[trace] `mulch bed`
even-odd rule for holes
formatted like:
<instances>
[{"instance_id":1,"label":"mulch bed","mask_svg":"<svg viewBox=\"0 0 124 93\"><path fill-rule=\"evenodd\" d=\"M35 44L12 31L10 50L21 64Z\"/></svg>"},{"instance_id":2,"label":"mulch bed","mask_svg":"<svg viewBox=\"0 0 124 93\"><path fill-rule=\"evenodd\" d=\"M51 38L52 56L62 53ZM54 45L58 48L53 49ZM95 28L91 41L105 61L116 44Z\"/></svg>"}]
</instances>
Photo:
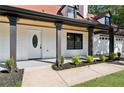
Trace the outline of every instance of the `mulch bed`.
<instances>
[{"instance_id":1,"label":"mulch bed","mask_svg":"<svg viewBox=\"0 0 124 93\"><path fill-rule=\"evenodd\" d=\"M63 66L58 67L54 64L53 66L52 64L52 69L57 70L57 71L60 70L68 69L73 68L85 66L96 64L102 63L104 63L99 60L98 60L92 63L88 63L87 61L83 61L81 64L77 65L75 65L71 63L67 63L63 64Z\"/></svg>"},{"instance_id":2,"label":"mulch bed","mask_svg":"<svg viewBox=\"0 0 124 93\"><path fill-rule=\"evenodd\" d=\"M77 65L75 65L69 62L70 63L66 63L62 65L64 66L57 67L56 64L52 65L52 69L57 71L67 69L79 67L93 65L94 64L105 63L99 60L96 60L92 63L88 63L87 61L83 61L81 64ZM110 63L116 61L123 60L124 62L124 58L119 58L121 59L116 58L115 60L111 60L109 59L105 62Z\"/></svg>"},{"instance_id":3,"label":"mulch bed","mask_svg":"<svg viewBox=\"0 0 124 93\"><path fill-rule=\"evenodd\" d=\"M15 72L9 73L5 71L4 72L0 72L0 87L11 87L18 86L15 84L23 82L22 81L23 74L24 70L22 69L21 69L19 70L17 71L19 72Z\"/></svg>"}]
</instances>

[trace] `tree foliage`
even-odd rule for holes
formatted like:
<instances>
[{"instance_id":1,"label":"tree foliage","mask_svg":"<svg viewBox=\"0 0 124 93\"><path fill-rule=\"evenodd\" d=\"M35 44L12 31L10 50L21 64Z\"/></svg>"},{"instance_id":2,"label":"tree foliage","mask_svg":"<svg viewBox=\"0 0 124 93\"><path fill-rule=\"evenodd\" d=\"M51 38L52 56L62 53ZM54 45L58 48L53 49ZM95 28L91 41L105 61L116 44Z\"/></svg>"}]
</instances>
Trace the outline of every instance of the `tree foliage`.
<instances>
[{"instance_id":1,"label":"tree foliage","mask_svg":"<svg viewBox=\"0 0 124 93\"><path fill-rule=\"evenodd\" d=\"M117 25L122 28L124 28L124 5L89 5L88 11L89 13L98 14L102 12L106 12L110 11L112 14L112 23Z\"/></svg>"}]
</instances>

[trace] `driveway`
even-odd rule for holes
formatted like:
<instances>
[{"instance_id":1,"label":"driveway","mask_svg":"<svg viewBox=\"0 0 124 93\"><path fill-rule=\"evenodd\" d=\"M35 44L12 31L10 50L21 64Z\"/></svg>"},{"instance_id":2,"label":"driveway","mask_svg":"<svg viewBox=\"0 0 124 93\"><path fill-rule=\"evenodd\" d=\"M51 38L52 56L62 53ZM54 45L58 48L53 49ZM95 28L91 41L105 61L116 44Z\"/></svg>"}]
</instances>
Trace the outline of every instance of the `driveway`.
<instances>
[{"instance_id":1,"label":"driveway","mask_svg":"<svg viewBox=\"0 0 124 93\"><path fill-rule=\"evenodd\" d=\"M42 67L40 67L26 68L24 71L24 75L22 83L22 87L65 87L70 86L84 82L85 82L92 79L113 73L123 70L124 70L124 65L117 64L103 63L99 63L101 64L96 64L88 66L86 66L75 68L59 71L56 71L52 69L50 65Z\"/></svg>"}]
</instances>

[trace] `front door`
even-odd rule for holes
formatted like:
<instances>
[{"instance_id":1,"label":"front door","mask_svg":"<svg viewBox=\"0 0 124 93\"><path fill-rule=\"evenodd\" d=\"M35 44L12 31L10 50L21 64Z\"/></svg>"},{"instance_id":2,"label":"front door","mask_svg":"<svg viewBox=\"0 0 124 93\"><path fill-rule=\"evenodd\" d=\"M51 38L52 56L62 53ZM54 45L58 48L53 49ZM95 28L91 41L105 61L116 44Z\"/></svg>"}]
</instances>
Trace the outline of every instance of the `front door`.
<instances>
[{"instance_id":1,"label":"front door","mask_svg":"<svg viewBox=\"0 0 124 93\"><path fill-rule=\"evenodd\" d=\"M29 47L29 59L41 58L41 52L42 54L41 50L42 52L41 43L42 43L41 40L41 31L29 31L29 44L30 42Z\"/></svg>"}]
</instances>

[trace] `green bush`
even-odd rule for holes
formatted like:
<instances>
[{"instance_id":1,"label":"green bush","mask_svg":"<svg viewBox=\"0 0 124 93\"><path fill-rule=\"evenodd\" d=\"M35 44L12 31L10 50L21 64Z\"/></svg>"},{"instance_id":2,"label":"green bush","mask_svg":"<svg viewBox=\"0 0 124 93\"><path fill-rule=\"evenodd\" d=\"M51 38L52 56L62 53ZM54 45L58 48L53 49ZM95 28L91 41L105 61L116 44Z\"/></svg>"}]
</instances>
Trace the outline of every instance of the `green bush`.
<instances>
[{"instance_id":1,"label":"green bush","mask_svg":"<svg viewBox=\"0 0 124 93\"><path fill-rule=\"evenodd\" d=\"M107 57L103 55L100 55L99 58L102 62L105 62L107 59Z\"/></svg>"},{"instance_id":2,"label":"green bush","mask_svg":"<svg viewBox=\"0 0 124 93\"><path fill-rule=\"evenodd\" d=\"M7 59L5 63L7 68L10 73L14 67L14 60L13 59L9 59L8 61Z\"/></svg>"},{"instance_id":3,"label":"green bush","mask_svg":"<svg viewBox=\"0 0 124 93\"><path fill-rule=\"evenodd\" d=\"M81 61L79 56L73 56L72 59L72 63L75 65L81 64Z\"/></svg>"},{"instance_id":4,"label":"green bush","mask_svg":"<svg viewBox=\"0 0 124 93\"><path fill-rule=\"evenodd\" d=\"M64 56L61 56L61 66L63 66L64 62Z\"/></svg>"},{"instance_id":5,"label":"green bush","mask_svg":"<svg viewBox=\"0 0 124 93\"><path fill-rule=\"evenodd\" d=\"M110 53L110 58L111 60L115 60L117 56L117 54L115 53Z\"/></svg>"},{"instance_id":6,"label":"green bush","mask_svg":"<svg viewBox=\"0 0 124 93\"><path fill-rule=\"evenodd\" d=\"M86 58L87 62L92 63L94 62L94 60L93 56L86 56Z\"/></svg>"}]
</instances>

